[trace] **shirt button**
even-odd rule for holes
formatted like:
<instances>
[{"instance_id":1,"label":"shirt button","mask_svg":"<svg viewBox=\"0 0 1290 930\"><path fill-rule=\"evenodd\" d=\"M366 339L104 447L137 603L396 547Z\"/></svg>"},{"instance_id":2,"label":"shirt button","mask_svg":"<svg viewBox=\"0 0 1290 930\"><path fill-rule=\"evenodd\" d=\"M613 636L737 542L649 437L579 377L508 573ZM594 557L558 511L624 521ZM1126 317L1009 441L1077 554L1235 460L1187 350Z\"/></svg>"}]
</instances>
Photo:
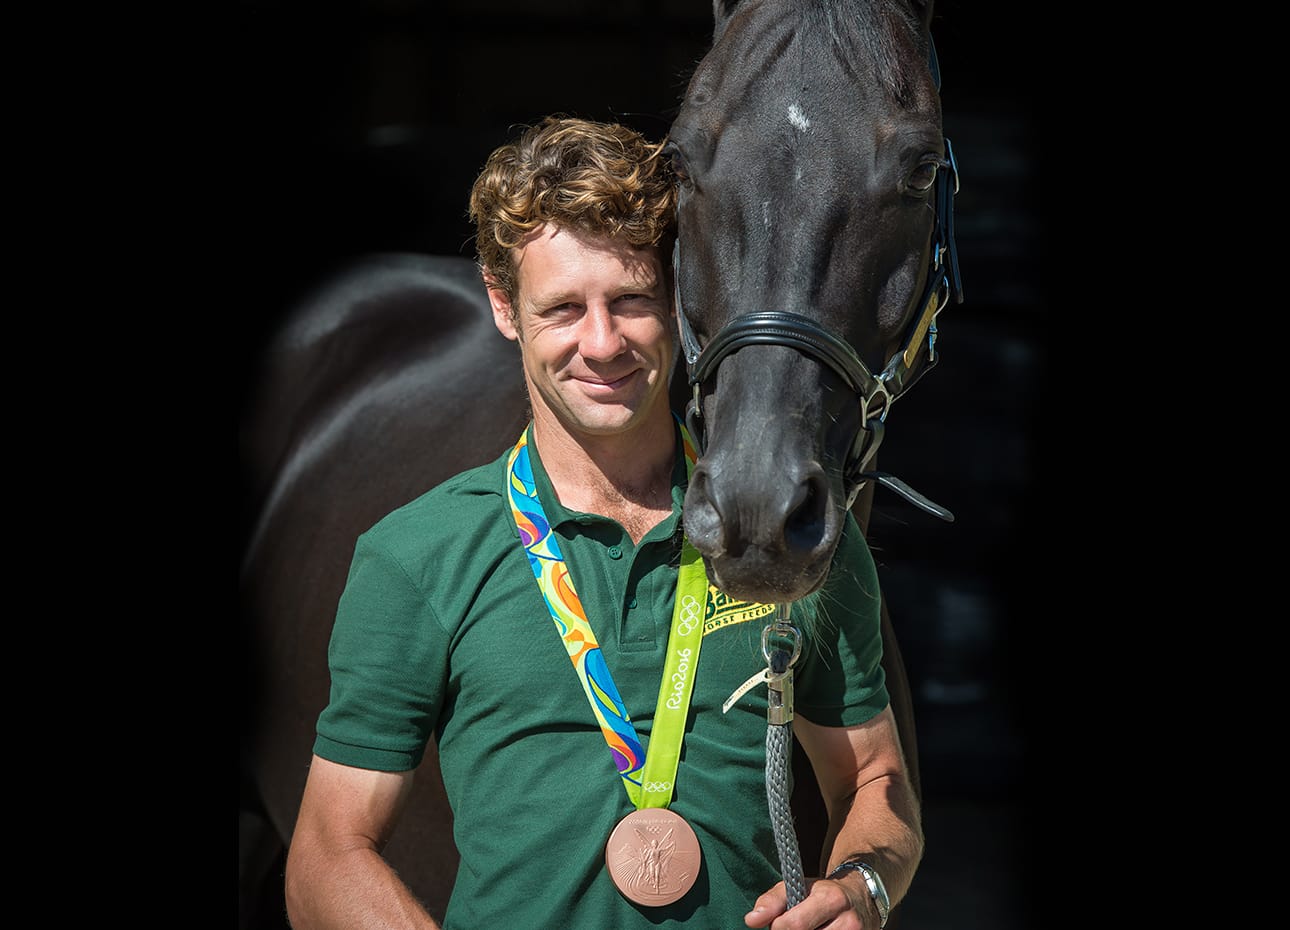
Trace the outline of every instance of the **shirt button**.
<instances>
[{"instance_id":1,"label":"shirt button","mask_svg":"<svg viewBox=\"0 0 1290 930\"><path fill-rule=\"evenodd\" d=\"M632 597L629 603L629 608L637 608L637 597Z\"/></svg>"},{"instance_id":2,"label":"shirt button","mask_svg":"<svg viewBox=\"0 0 1290 930\"><path fill-rule=\"evenodd\" d=\"M622 549L617 545L609 547L608 552L609 557L616 560L620 558L622 554Z\"/></svg>"}]
</instances>

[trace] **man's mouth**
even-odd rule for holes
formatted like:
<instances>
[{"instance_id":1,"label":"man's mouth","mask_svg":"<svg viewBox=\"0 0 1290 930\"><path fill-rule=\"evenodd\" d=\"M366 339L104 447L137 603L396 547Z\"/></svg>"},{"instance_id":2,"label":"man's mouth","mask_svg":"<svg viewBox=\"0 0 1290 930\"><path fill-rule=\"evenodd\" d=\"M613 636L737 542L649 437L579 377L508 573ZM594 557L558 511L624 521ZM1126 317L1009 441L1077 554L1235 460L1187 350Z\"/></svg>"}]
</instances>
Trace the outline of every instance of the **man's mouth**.
<instances>
[{"instance_id":1,"label":"man's mouth","mask_svg":"<svg viewBox=\"0 0 1290 930\"><path fill-rule=\"evenodd\" d=\"M584 377L579 379L592 390L598 390L610 391L617 390L625 386L637 374L637 370L633 370L621 376L611 379L595 377Z\"/></svg>"}]
</instances>

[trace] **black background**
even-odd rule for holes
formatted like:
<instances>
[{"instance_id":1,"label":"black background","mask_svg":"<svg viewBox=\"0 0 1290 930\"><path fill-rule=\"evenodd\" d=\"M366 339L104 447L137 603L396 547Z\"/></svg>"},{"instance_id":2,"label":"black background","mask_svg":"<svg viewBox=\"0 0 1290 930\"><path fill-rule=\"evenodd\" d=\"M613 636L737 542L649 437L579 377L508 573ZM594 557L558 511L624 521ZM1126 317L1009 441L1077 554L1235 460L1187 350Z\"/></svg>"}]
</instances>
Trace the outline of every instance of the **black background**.
<instances>
[{"instance_id":1,"label":"black background","mask_svg":"<svg viewBox=\"0 0 1290 930\"><path fill-rule=\"evenodd\" d=\"M1028 773L1034 752L1033 668L1042 662L1027 614L1046 553L1041 523L1044 464L1038 426L1046 394L1048 308L1043 289L1042 128L1036 106L1043 72L1024 58L999 5L941 2L932 26L941 64L944 125L961 169L955 217L966 300L939 318L941 363L891 412L880 464L956 514L954 524L942 523L878 489L870 536L913 688L924 793L927 854L903 911L902 930L1014 930L1028 925L1034 850ZM473 232L465 214L466 192L490 150L513 136L512 128L554 112L627 123L654 139L664 136L691 70L711 39L711 10L706 1L471 3L422 0L354 0L347 3L243 3L243 44L233 50L243 129L234 138L247 185L240 201L252 274L235 306L239 415L245 403L256 354L292 302L346 259L378 250L473 256Z\"/></svg>"}]
</instances>

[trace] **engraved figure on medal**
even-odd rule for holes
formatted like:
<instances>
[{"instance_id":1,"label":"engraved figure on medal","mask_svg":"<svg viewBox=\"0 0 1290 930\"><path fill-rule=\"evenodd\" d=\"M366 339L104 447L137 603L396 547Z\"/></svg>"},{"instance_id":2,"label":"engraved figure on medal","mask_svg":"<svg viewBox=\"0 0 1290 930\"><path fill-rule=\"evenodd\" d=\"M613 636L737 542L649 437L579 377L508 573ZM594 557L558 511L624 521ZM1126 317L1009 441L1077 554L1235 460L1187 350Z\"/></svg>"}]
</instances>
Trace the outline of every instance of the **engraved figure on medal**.
<instances>
[{"instance_id":1,"label":"engraved figure on medal","mask_svg":"<svg viewBox=\"0 0 1290 930\"><path fill-rule=\"evenodd\" d=\"M697 836L683 818L664 808L636 810L621 820L611 835L606 848L606 859L611 878L621 893L635 903L647 906L662 906L679 900L693 886L699 870L700 852Z\"/></svg>"}]
</instances>

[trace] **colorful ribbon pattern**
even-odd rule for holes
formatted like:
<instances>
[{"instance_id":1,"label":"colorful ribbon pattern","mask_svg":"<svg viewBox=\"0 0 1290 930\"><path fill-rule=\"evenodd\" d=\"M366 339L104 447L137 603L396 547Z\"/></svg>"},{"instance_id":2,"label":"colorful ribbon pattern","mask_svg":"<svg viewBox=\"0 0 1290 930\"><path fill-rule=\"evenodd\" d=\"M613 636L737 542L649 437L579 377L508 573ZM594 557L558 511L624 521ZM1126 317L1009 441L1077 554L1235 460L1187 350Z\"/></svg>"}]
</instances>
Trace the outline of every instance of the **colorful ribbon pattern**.
<instances>
[{"instance_id":1,"label":"colorful ribbon pattern","mask_svg":"<svg viewBox=\"0 0 1290 930\"><path fill-rule=\"evenodd\" d=\"M574 666L628 794L637 806L667 807L675 771L666 779L666 792L650 791L642 800L642 773L647 757L589 623L557 541L538 497L525 430L509 456L507 475L508 500L531 567L571 661ZM687 541L684 546L676 600L679 609L682 585L692 593L690 600L698 600L700 618L708 586L701 559ZM690 438L682 425L681 432L688 470L693 468L696 455ZM693 661L697 665L698 645L703 633L700 628L693 639L686 635ZM674 614L673 633L669 640L669 658L676 641L677 618ZM660 689L660 712L664 711L664 689ZM682 727L676 727L677 751ZM694 664L688 677L692 686ZM656 723L655 738L662 736ZM688 708L689 687L684 702Z\"/></svg>"}]
</instances>

